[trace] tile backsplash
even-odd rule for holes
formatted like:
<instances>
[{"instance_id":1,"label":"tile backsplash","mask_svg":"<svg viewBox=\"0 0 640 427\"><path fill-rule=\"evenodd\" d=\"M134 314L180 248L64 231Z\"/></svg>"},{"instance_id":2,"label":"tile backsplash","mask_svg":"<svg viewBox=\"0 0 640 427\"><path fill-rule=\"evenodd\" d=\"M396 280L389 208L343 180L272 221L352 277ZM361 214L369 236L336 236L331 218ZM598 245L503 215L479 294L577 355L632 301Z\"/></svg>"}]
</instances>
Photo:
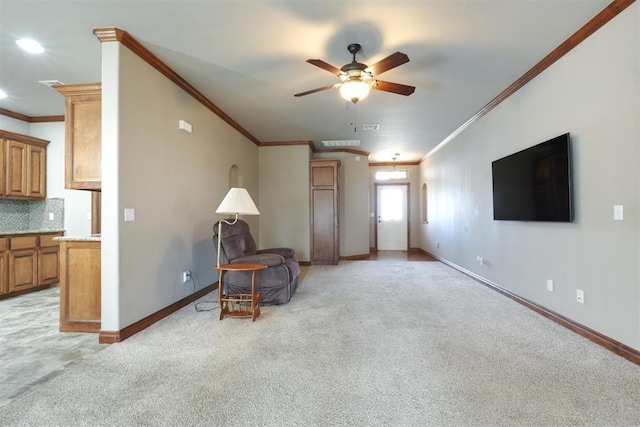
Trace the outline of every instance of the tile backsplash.
<instances>
[{"instance_id":1,"label":"tile backsplash","mask_svg":"<svg viewBox=\"0 0 640 427\"><path fill-rule=\"evenodd\" d=\"M0 233L4 232L27 231L54 230L60 230L64 229L64 199L60 198L52 198L44 200L26 200L0 199ZM53 220L49 219L51 214L53 214Z\"/></svg>"}]
</instances>

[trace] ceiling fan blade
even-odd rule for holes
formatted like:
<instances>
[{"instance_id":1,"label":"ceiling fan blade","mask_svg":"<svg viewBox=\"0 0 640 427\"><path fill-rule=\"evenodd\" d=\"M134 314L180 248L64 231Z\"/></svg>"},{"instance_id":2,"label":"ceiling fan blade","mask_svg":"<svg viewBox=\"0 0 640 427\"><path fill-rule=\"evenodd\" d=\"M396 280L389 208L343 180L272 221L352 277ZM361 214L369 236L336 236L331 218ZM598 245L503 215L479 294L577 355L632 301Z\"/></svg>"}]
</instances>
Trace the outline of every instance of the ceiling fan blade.
<instances>
[{"instance_id":1,"label":"ceiling fan blade","mask_svg":"<svg viewBox=\"0 0 640 427\"><path fill-rule=\"evenodd\" d=\"M297 97L303 96L322 91L334 88L337 85L333 84L335 85L329 85L322 87L317 88L307 91L295 94L294 96Z\"/></svg>"},{"instance_id":2,"label":"ceiling fan blade","mask_svg":"<svg viewBox=\"0 0 640 427\"><path fill-rule=\"evenodd\" d=\"M373 89L399 94L407 96L415 92L415 87L406 85L388 82L377 80L375 86L374 84Z\"/></svg>"},{"instance_id":3,"label":"ceiling fan blade","mask_svg":"<svg viewBox=\"0 0 640 427\"><path fill-rule=\"evenodd\" d=\"M343 73L342 72L339 68L332 66L334 65L329 64L322 60L318 59L309 59L305 62L307 62L318 67L323 69L335 75L339 75Z\"/></svg>"},{"instance_id":4,"label":"ceiling fan blade","mask_svg":"<svg viewBox=\"0 0 640 427\"><path fill-rule=\"evenodd\" d=\"M405 63L409 62L409 59L407 55L401 52L396 52L391 55L374 64L366 69L367 71L371 72L372 75L376 76Z\"/></svg>"}]
</instances>

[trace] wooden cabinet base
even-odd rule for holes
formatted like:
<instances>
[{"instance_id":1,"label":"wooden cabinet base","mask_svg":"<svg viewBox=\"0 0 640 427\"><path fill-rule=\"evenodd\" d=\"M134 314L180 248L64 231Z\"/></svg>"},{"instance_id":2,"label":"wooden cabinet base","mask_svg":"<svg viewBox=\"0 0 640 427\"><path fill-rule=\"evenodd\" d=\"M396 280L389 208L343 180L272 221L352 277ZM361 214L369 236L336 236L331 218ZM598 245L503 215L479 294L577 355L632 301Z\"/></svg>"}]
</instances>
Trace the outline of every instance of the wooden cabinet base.
<instances>
[{"instance_id":1,"label":"wooden cabinet base","mask_svg":"<svg viewBox=\"0 0 640 427\"><path fill-rule=\"evenodd\" d=\"M97 241L62 241L60 247L60 332L99 332L101 324L101 243Z\"/></svg>"},{"instance_id":2,"label":"wooden cabinet base","mask_svg":"<svg viewBox=\"0 0 640 427\"><path fill-rule=\"evenodd\" d=\"M59 265L58 261L59 251L58 242L52 239L62 235L61 231L37 233L15 234L0 236L0 298L12 296L45 288L52 284L59 283Z\"/></svg>"}]
</instances>

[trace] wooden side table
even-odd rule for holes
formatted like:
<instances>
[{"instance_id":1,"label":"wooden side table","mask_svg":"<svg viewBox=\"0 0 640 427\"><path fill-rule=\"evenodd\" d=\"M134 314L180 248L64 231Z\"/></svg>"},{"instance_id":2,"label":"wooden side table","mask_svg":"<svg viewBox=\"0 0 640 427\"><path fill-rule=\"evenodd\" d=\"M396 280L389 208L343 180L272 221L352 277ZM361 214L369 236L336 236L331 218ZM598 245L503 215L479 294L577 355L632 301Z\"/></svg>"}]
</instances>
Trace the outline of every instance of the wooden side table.
<instances>
[{"instance_id":1,"label":"wooden side table","mask_svg":"<svg viewBox=\"0 0 640 427\"><path fill-rule=\"evenodd\" d=\"M219 286L219 299L220 315L219 319L222 320L225 315L231 317L251 317L253 322L260 314L260 307L259 309L260 296L255 287L256 275L259 270L267 269L267 266L262 264L227 264L214 267L220 271ZM229 293L225 294L223 292L224 287L223 283L224 275L229 271L252 271L252 282L250 294L242 293L237 293L233 294Z\"/></svg>"}]
</instances>

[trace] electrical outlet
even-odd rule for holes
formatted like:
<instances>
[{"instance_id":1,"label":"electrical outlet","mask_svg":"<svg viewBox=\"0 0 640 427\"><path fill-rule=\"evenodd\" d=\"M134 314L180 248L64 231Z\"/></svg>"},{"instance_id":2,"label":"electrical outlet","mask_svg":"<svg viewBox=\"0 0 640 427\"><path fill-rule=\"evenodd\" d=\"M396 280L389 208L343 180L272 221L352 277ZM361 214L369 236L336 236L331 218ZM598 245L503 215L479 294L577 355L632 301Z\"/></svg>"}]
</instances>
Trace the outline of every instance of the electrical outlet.
<instances>
[{"instance_id":1,"label":"electrical outlet","mask_svg":"<svg viewBox=\"0 0 640 427\"><path fill-rule=\"evenodd\" d=\"M549 292L553 292L554 290L554 285L553 280L549 279L547 279L547 289Z\"/></svg>"},{"instance_id":2,"label":"electrical outlet","mask_svg":"<svg viewBox=\"0 0 640 427\"><path fill-rule=\"evenodd\" d=\"M580 303L584 304L584 291L580 289L577 289L576 292L576 300L579 304Z\"/></svg>"},{"instance_id":3,"label":"electrical outlet","mask_svg":"<svg viewBox=\"0 0 640 427\"><path fill-rule=\"evenodd\" d=\"M182 277L183 283L184 283L188 282L191 278L191 272L189 270L182 272Z\"/></svg>"}]
</instances>

